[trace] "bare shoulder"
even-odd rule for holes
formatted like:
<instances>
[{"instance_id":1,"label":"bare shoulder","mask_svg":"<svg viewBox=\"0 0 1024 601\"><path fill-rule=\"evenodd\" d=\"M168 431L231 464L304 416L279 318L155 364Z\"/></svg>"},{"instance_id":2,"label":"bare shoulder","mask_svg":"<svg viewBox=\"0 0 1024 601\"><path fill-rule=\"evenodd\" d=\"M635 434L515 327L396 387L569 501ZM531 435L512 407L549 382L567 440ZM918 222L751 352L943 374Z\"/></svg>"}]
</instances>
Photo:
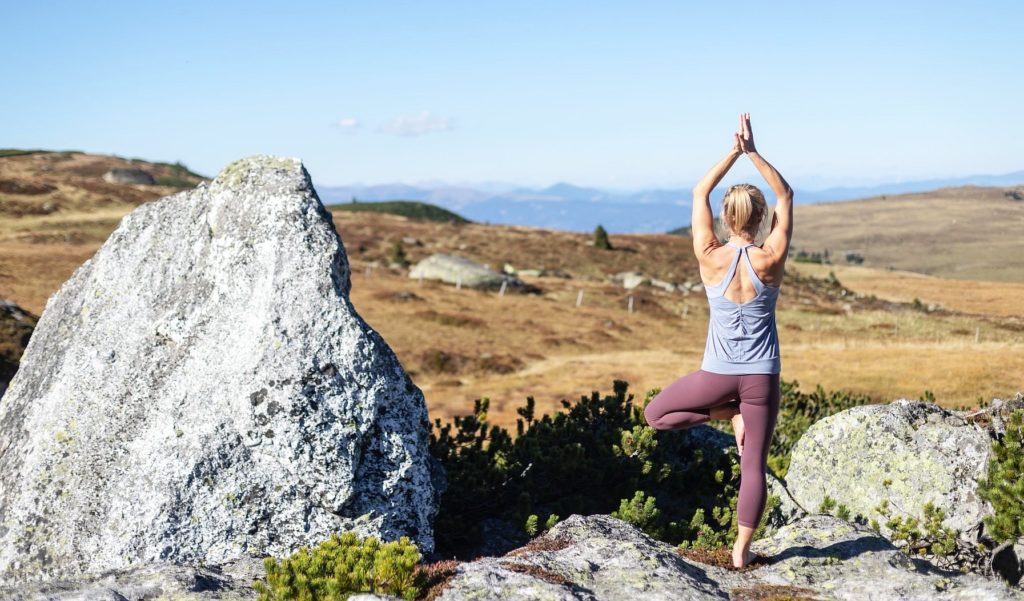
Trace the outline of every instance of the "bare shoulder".
<instances>
[{"instance_id":1,"label":"bare shoulder","mask_svg":"<svg viewBox=\"0 0 1024 601\"><path fill-rule=\"evenodd\" d=\"M775 252L771 247L764 247L752 246L748 248L748 255L755 271L766 285L775 286L780 286L783 278L786 257Z\"/></svg>"},{"instance_id":2,"label":"bare shoulder","mask_svg":"<svg viewBox=\"0 0 1024 601\"><path fill-rule=\"evenodd\" d=\"M726 272L732 259L732 255L735 254L735 249L719 243L717 238L713 247L709 247L703 255L697 255L698 262L700 270L700 274L705 283L718 281Z\"/></svg>"}]
</instances>

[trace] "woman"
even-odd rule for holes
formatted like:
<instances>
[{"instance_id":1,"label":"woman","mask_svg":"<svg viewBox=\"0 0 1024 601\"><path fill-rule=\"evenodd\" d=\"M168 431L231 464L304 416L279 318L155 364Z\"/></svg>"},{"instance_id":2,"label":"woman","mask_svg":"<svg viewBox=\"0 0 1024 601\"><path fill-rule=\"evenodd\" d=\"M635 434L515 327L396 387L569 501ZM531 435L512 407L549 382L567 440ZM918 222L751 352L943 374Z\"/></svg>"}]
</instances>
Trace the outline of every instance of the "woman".
<instances>
[{"instance_id":1,"label":"woman","mask_svg":"<svg viewBox=\"0 0 1024 601\"><path fill-rule=\"evenodd\" d=\"M702 368L676 380L654 397L644 410L647 423L658 430L685 429L714 419L731 419L740 456L741 478L737 508L738 534L731 558L735 567L745 567L755 558L748 548L765 507L767 492L765 473L767 456L779 409L781 364L775 318L775 307L792 233L793 191L779 173L755 149L748 112L740 115L740 129L728 154L714 166L694 188L691 230L694 248L710 306L710 321ZM727 244L721 244L713 229L713 217L709 202L710 194L741 154L747 154L778 198L770 231L760 248L753 243L767 209L762 191L747 183L729 188L723 202L722 219L730 234Z\"/></svg>"}]
</instances>

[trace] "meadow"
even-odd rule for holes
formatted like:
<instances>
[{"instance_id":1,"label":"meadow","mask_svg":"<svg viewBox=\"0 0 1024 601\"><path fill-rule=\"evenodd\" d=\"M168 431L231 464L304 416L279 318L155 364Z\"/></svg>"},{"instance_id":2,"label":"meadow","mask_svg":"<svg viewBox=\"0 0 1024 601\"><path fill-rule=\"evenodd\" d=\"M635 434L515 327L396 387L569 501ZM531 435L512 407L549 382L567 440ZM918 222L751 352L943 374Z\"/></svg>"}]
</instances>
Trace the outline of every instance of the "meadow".
<instances>
[{"instance_id":1,"label":"meadow","mask_svg":"<svg viewBox=\"0 0 1024 601\"><path fill-rule=\"evenodd\" d=\"M471 411L475 399L488 397L492 423L513 427L518 408L532 395L539 413L556 411L563 399L574 400L595 390L608 391L613 380L626 380L637 393L662 387L700 366L707 329L707 301L702 290L669 292L646 284L629 291L609 276L635 270L664 281L690 285L700 282L689 237L665 234L612 235L612 251L593 247L591 235L527 227L424 220L389 214L335 210L332 214L352 267L352 300L359 314L384 337L425 395L432 418L448 418ZM879 401L922 397L928 390L942 406L973 405L1024 390L1024 320L1021 315L1022 281L970 281L867 266L821 265L789 261L777 313L784 379L798 381L803 389L823 388L866 394ZM95 184L95 173L116 163L115 158L89 159L87 154L64 159L76 168L45 193L60 210L0 212L0 295L39 315L49 297L77 267L96 251L124 214L142 202L173 192L175 188ZM497 269L542 269L553 275L521 278L540 288L541 294L487 292L409 278L407 269L391 263L398 244L412 264L436 251L466 256ZM8 162L19 161L47 167L55 178L61 173L58 159L37 159L31 155L0 159L0 179L19 182ZM31 206L41 198L10 195L4 197ZM845 203L833 203L815 211L842 210ZM996 266L978 273L1007 273Z\"/></svg>"}]
</instances>

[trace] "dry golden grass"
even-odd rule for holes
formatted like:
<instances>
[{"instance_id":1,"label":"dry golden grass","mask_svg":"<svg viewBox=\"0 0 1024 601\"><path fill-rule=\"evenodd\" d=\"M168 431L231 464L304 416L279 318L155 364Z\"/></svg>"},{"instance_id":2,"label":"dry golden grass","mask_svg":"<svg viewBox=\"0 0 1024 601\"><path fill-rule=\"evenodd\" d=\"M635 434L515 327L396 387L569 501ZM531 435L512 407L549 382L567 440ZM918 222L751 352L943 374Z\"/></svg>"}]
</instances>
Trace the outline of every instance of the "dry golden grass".
<instances>
[{"instance_id":1,"label":"dry golden grass","mask_svg":"<svg viewBox=\"0 0 1024 601\"><path fill-rule=\"evenodd\" d=\"M627 292L606 275L633 269L674 282L699 281L689 238L664 235L611 236L615 251L595 250L588 235L524 227L420 222L389 215L339 212L333 216L352 265L352 302L365 320L384 337L426 396L431 417L444 419L471 411L473 399L491 398L490 420L497 424L514 425L517 408L533 395L539 413L552 412L594 389L609 393L613 379L625 379L639 399L650 388L660 388L700 366L707 329L707 302L702 291L689 295L646 287ZM941 405L968 404L1024 389L1024 321L1016 310L1021 285L952 281L877 270L792 264L779 303L778 319L783 355L783 377L802 384L870 394L880 401L916 397L931 389ZM124 203L45 215L0 216L0 298L10 298L35 314L41 312L46 300L81 263L91 256L132 204ZM500 269L506 261L518 268L560 269L572 277L523 278L544 291L538 295L486 292L412 280L404 270L387 267L392 241L412 237L418 241L403 245L412 262L438 251L460 254ZM857 293L906 303L916 298L962 312L920 312L904 305L857 297ZM836 270L841 286L821 278ZM627 312L628 296L634 296L635 313ZM584 290L583 305L575 307L578 291Z\"/></svg>"},{"instance_id":2,"label":"dry golden grass","mask_svg":"<svg viewBox=\"0 0 1024 601\"><path fill-rule=\"evenodd\" d=\"M826 277L830 271L844 284L860 293L903 302L912 302L916 298L926 304L936 303L948 309L966 313L1015 317L1024 316L1024 283L960 280L929 276L912 272L883 270L857 266L835 265L823 265L807 263L791 263L786 269L799 273L821 278Z\"/></svg>"},{"instance_id":3,"label":"dry golden grass","mask_svg":"<svg viewBox=\"0 0 1024 601\"><path fill-rule=\"evenodd\" d=\"M819 252L828 249L835 263L845 262L846 252L860 253L865 259L863 266L885 269L889 268L959 279L1016 282L1024 283L1024 263L1018 259L1024 252L1024 188L991 188L968 186L921 193L892 196L845 202L796 206L793 248Z\"/></svg>"}]
</instances>

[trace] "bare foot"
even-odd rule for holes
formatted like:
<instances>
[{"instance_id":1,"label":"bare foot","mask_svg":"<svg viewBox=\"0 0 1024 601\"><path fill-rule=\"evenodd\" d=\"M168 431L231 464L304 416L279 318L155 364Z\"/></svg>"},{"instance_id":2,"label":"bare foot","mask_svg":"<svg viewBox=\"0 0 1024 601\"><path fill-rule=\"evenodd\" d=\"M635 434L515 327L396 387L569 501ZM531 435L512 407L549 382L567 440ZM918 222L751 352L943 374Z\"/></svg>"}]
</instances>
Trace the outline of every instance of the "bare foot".
<instances>
[{"instance_id":1,"label":"bare foot","mask_svg":"<svg viewBox=\"0 0 1024 601\"><path fill-rule=\"evenodd\" d=\"M740 568L747 566L756 558L756 554L750 551L749 548L745 550L741 548L734 547L732 557L733 567Z\"/></svg>"},{"instance_id":2,"label":"bare foot","mask_svg":"<svg viewBox=\"0 0 1024 601\"><path fill-rule=\"evenodd\" d=\"M745 426L742 415L737 412L731 419L732 427L735 436L738 452L742 456L744 440Z\"/></svg>"}]
</instances>

